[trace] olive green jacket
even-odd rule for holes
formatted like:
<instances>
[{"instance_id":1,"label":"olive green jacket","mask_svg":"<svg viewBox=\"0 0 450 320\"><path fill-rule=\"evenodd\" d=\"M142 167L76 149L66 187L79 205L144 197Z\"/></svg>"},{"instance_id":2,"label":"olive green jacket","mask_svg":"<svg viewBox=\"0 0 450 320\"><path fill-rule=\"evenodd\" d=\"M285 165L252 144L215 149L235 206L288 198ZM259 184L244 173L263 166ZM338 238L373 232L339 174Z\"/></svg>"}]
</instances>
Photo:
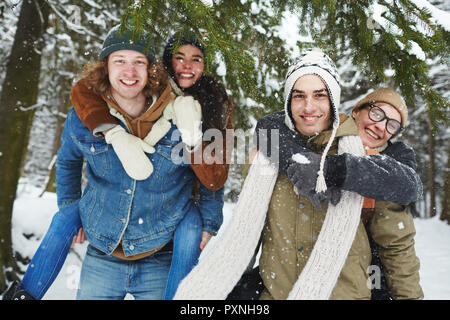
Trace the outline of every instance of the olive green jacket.
<instances>
[{"instance_id":1,"label":"olive green jacket","mask_svg":"<svg viewBox=\"0 0 450 320\"><path fill-rule=\"evenodd\" d=\"M318 211L312 205L308 198L298 196L294 191L292 184L286 175L280 174L274 188L263 232L262 251L259 263L260 273L265 286L261 299L286 299L291 289L298 278L310 255L321 229L328 208L327 204L322 204L322 210ZM374 240L380 247L380 258L387 271L387 279L394 299L419 299L423 297L423 293L419 283L419 262L414 249L414 239L415 231L412 217L405 206L387 202L377 201L375 205L375 213L370 220L368 227ZM372 283L377 285L379 272L374 268L370 268L371 260L371 251L365 225L361 222L358 227L356 235L345 264L330 298L335 299L370 299ZM316 152L322 152L332 132L326 131L307 142L307 147ZM342 121L337 133L337 138L347 135L354 135L358 132L352 117ZM337 153L337 145L335 141L329 153Z\"/></svg>"}]
</instances>

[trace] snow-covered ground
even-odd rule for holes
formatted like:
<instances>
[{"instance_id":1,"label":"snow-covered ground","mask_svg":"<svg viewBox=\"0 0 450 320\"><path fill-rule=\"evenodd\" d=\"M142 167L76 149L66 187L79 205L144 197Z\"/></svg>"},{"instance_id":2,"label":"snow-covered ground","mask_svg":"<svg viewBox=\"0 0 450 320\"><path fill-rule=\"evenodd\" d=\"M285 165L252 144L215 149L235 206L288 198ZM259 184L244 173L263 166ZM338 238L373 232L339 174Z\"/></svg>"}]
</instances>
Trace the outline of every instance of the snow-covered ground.
<instances>
[{"instance_id":1,"label":"snow-covered ground","mask_svg":"<svg viewBox=\"0 0 450 320\"><path fill-rule=\"evenodd\" d=\"M417 232L416 239L416 250L421 263L420 275L421 279L421 284L425 294L425 299L437 299L450 300L450 226L436 218L429 219L414 219ZM24 256L32 257L47 229L51 221L52 215L57 211L56 198L55 194L46 193L39 198L39 190L34 189L27 185L22 185L19 189L17 198L14 204L13 221L13 247ZM75 299L78 280L82 262L86 248L86 244L77 244L70 253L57 279L44 298L50 300L66 300ZM224 229L232 215L234 204L226 202L224 212L224 224ZM34 234L34 236L28 239L23 234L27 235Z\"/></svg>"}]
</instances>

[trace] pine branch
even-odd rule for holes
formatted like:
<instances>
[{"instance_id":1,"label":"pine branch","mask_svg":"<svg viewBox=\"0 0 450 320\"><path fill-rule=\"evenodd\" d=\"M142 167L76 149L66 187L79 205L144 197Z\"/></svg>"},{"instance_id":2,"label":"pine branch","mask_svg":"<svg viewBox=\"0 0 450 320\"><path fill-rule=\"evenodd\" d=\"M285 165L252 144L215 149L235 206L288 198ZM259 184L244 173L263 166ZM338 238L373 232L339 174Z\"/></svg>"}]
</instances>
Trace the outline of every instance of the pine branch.
<instances>
[{"instance_id":1,"label":"pine branch","mask_svg":"<svg viewBox=\"0 0 450 320\"><path fill-rule=\"evenodd\" d=\"M367 78L371 87L390 82L403 93L407 101L413 102L418 94L424 97L428 107L439 121L446 121L447 117L445 110L448 106L440 95L431 90L426 60L421 55L427 58L438 57L445 62L449 54L449 34L440 27L432 23L430 11L420 9L409 0L380 0L376 2L368 0L325 0L303 1L284 0L248 1L244 4L239 0L222 1L210 7L201 1L173 0L166 1L144 0L129 1L122 22L136 26L136 30L149 30L157 47L162 48L170 35L179 30L189 30L207 46L206 71L214 74L218 67L218 62L224 62L227 72L221 78L237 100L244 101L248 97L263 105L266 111L279 109L282 98L281 87L274 90L268 86L267 70L271 71L270 78L282 83L287 65L291 57L285 48L285 41L274 32L285 12L289 11L296 14L301 22L299 32L311 35L314 43L298 43L300 49L312 46L319 46L334 59L350 54L353 61ZM387 8L381 17L387 25L380 25L374 20L372 12L375 5ZM386 70L393 70L393 75L386 75Z\"/></svg>"}]
</instances>

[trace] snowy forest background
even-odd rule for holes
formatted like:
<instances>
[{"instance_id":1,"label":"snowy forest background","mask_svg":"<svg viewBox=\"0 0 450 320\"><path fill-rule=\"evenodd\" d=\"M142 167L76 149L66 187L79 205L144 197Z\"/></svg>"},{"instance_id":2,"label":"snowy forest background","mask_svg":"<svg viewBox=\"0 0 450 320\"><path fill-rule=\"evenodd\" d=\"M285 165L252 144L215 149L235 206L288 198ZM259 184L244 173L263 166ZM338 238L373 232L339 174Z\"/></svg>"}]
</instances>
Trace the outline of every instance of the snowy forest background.
<instances>
[{"instance_id":1,"label":"snowy forest background","mask_svg":"<svg viewBox=\"0 0 450 320\"><path fill-rule=\"evenodd\" d=\"M348 112L355 103L375 86L392 86L400 90L407 98L410 117L408 129L399 137L414 148L424 186L424 195L413 207L413 212L418 219L436 217L450 224L450 141L448 98L450 94L449 43L450 19L450 0L374 1L273 1L215 0L212 8L206 7L202 1L46 0L5 0L0 3L0 115L3 121L0 132L0 263L4 272L0 277L0 293L7 282L21 274L33 253L11 245L11 221L15 196L11 197L12 189L17 196L29 193L28 202L54 191L54 160L65 115L70 107L70 90L85 63L96 59L107 31L127 16L139 27L150 28L154 35L155 46L160 57L166 40L182 25L191 25L196 31L215 36L216 41L207 38L209 64L207 69L224 83L235 104L234 119L235 128L250 133L258 117L282 108L283 77L288 63L303 48L318 46L329 53L336 62L342 79L342 112ZM240 163L233 163L226 187L226 201L231 204L236 202L240 188ZM343 15L352 13L356 28L348 32L372 34L369 45L346 36L341 29L340 21L352 19ZM405 8L412 4L422 15L409 15L410 28L416 33L407 33L398 30L400 11L394 14L392 8ZM413 90L422 87L424 82L429 86L428 96ZM14 42L21 42L23 53L15 56ZM39 215L33 218L33 206L25 208L29 220L39 219ZM25 238L39 240L32 230L23 232ZM418 65L422 73L407 74ZM329 18L334 11L336 26ZM397 39L393 42L384 37L392 35ZM12 168L17 168L18 176L15 180ZM220 25L214 25L210 12ZM25 20L19 19L26 8ZM7 127L7 123L16 123L15 127ZM244 141L235 141L235 146L239 146ZM12 106L11 97L17 96ZM415 85L406 86L409 80Z\"/></svg>"}]
</instances>

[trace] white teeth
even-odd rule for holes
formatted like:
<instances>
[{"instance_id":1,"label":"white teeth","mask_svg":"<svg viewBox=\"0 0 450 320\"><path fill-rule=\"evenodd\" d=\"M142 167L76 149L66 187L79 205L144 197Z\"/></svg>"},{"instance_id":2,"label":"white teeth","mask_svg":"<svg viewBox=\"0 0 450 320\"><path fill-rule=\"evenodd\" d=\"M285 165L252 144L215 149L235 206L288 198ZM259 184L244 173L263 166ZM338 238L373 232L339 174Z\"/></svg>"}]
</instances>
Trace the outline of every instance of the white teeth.
<instances>
[{"instance_id":1,"label":"white teeth","mask_svg":"<svg viewBox=\"0 0 450 320\"><path fill-rule=\"evenodd\" d=\"M121 80L124 84L128 85L132 85L136 83L138 81L136 80L132 81L128 80Z\"/></svg>"},{"instance_id":2,"label":"white teeth","mask_svg":"<svg viewBox=\"0 0 450 320\"><path fill-rule=\"evenodd\" d=\"M307 121L313 121L322 117L321 115L317 116L303 116L303 118Z\"/></svg>"},{"instance_id":3,"label":"white teeth","mask_svg":"<svg viewBox=\"0 0 450 320\"><path fill-rule=\"evenodd\" d=\"M180 76L185 77L189 77L190 78L195 76L193 74L181 73Z\"/></svg>"},{"instance_id":4,"label":"white teeth","mask_svg":"<svg viewBox=\"0 0 450 320\"><path fill-rule=\"evenodd\" d=\"M375 139L379 139L379 137L371 131L366 129L365 132L369 135Z\"/></svg>"}]
</instances>

